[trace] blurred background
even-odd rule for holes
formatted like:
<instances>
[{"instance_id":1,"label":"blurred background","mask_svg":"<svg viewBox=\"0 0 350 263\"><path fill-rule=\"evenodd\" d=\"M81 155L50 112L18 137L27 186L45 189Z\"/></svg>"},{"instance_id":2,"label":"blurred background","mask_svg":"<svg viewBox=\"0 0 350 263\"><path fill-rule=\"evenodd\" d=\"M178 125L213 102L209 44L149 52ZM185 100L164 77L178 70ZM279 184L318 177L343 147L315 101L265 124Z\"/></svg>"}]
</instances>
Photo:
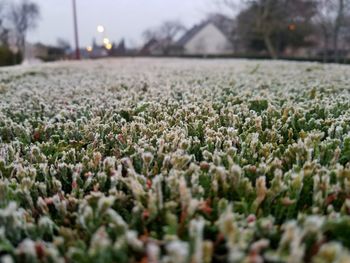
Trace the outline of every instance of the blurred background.
<instances>
[{"instance_id":1,"label":"blurred background","mask_svg":"<svg viewBox=\"0 0 350 263\"><path fill-rule=\"evenodd\" d=\"M106 57L136 56L179 57L227 57L275 59L307 60L325 62L350 63L350 0L0 0L0 66L19 64L40 63L47 61L78 59L94 59Z\"/></svg>"}]
</instances>

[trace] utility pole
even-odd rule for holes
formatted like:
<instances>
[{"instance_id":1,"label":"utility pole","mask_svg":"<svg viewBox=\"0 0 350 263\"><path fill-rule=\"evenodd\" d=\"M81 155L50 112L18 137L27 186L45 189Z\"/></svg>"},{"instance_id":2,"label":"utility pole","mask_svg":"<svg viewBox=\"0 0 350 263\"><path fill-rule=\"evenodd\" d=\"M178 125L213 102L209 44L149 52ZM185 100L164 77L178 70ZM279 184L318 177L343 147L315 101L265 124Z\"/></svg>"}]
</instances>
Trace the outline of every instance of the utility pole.
<instances>
[{"instance_id":1,"label":"utility pole","mask_svg":"<svg viewBox=\"0 0 350 263\"><path fill-rule=\"evenodd\" d=\"M73 8L74 27L75 42L76 50L76 59L79 60L80 60L80 54L79 41L78 28L77 15L76 0L72 0Z\"/></svg>"}]
</instances>

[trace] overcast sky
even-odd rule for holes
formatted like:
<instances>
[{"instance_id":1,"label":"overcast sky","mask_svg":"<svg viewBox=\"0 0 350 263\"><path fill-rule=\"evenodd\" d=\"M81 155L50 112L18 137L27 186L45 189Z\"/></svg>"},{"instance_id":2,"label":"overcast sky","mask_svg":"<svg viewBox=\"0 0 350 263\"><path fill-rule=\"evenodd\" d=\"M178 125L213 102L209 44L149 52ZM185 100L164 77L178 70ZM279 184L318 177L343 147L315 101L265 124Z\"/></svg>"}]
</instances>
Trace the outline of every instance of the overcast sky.
<instances>
[{"instance_id":1,"label":"overcast sky","mask_svg":"<svg viewBox=\"0 0 350 263\"><path fill-rule=\"evenodd\" d=\"M211 10L215 9L214 0L77 0L78 12L79 34L81 46L89 46L93 37L99 38L95 27L100 24L106 27L106 34L111 40L118 41L124 37L129 45L138 45L142 43L142 33L145 29L156 26L163 21L171 19L179 19L187 26L191 26L201 20ZM28 40L34 43L38 41L49 44L55 44L58 38L62 38L67 40L73 45L73 37L72 0L31 0L40 4L41 10L41 18L38 27L35 31L29 33Z\"/></svg>"}]
</instances>

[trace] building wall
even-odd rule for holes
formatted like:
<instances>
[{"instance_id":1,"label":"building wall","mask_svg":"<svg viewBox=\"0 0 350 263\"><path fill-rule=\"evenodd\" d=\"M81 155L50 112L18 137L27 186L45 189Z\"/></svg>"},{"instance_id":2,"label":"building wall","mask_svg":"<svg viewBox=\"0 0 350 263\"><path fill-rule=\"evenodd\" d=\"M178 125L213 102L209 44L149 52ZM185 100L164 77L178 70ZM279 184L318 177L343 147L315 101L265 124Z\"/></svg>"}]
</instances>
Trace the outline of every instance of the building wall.
<instances>
[{"instance_id":1,"label":"building wall","mask_svg":"<svg viewBox=\"0 0 350 263\"><path fill-rule=\"evenodd\" d=\"M48 48L43 45L39 44L34 44L26 43L24 59L27 60L32 60L45 57L48 55Z\"/></svg>"},{"instance_id":2,"label":"building wall","mask_svg":"<svg viewBox=\"0 0 350 263\"><path fill-rule=\"evenodd\" d=\"M192 55L204 54L205 55L215 55L232 53L233 49L232 50L232 45L223 33L214 25L211 23L206 26L200 31L185 45L184 50L185 54Z\"/></svg>"}]
</instances>

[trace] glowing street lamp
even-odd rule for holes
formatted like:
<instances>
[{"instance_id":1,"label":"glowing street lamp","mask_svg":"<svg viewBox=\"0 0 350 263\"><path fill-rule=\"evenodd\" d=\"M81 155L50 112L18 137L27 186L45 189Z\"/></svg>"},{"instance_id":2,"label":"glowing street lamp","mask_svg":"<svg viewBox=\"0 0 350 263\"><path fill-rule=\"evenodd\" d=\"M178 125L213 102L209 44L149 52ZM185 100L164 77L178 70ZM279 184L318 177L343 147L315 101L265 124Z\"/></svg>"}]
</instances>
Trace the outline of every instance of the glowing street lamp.
<instances>
[{"instance_id":1,"label":"glowing street lamp","mask_svg":"<svg viewBox=\"0 0 350 263\"><path fill-rule=\"evenodd\" d=\"M89 52L92 52L93 50L94 49L90 46L89 46L85 49Z\"/></svg>"},{"instance_id":2,"label":"glowing street lamp","mask_svg":"<svg viewBox=\"0 0 350 263\"><path fill-rule=\"evenodd\" d=\"M103 33L105 31L104 26L100 25L98 25L97 28L97 32L99 33Z\"/></svg>"},{"instance_id":3,"label":"glowing street lamp","mask_svg":"<svg viewBox=\"0 0 350 263\"><path fill-rule=\"evenodd\" d=\"M107 50L111 50L113 46L111 43L106 44L105 46Z\"/></svg>"},{"instance_id":4,"label":"glowing street lamp","mask_svg":"<svg viewBox=\"0 0 350 263\"><path fill-rule=\"evenodd\" d=\"M111 42L110 41L108 38L104 38L103 41L104 44L107 45Z\"/></svg>"},{"instance_id":5,"label":"glowing street lamp","mask_svg":"<svg viewBox=\"0 0 350 263\"><path fill-rule=\"evenodd\" d=\"M292 23L288 25L288 30L293 31L297 30L296 29L296 24Z\"/></svg>"}]
</instances>

